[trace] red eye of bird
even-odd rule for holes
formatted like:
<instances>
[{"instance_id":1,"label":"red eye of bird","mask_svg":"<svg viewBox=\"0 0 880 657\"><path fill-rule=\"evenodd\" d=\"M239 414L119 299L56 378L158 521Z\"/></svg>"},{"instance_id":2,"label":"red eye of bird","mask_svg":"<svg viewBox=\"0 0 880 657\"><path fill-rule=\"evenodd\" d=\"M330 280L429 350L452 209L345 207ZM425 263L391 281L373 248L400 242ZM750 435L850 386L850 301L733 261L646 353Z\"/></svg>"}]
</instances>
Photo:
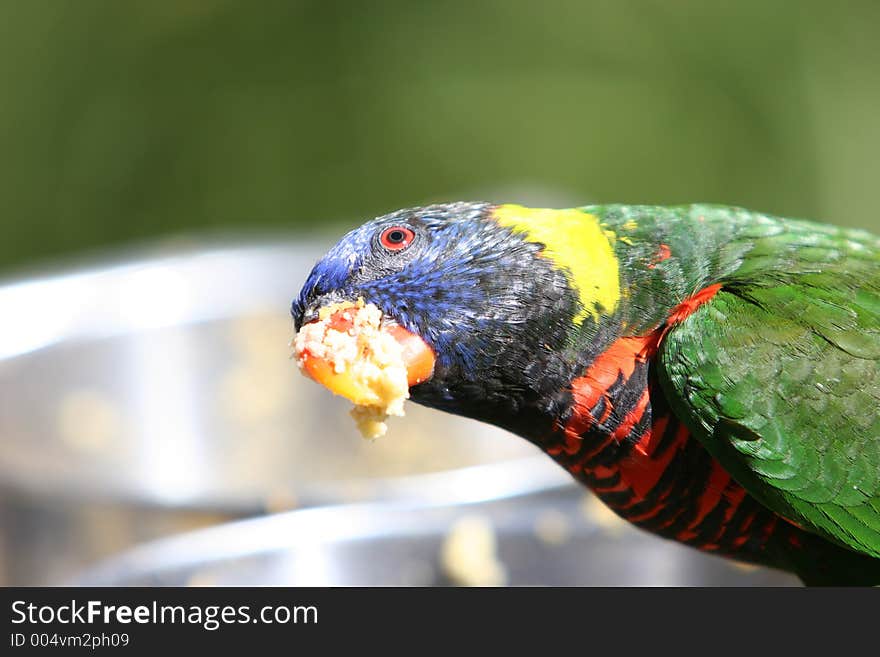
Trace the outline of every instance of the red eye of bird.
<instances>
[{"instance_id":1,"label":"red eye of bird","mask_svg":"<svg viewBox=\"0 0 880 657\"><path fill-rule=\"evenodd\" d=\"M410 245L415 238L415 234L413 230L409 228L401 226L393 226L385 229L380 236L380 243L386 249L392 251L399 251L404 249Z\"/></svg>"}]
</instances>

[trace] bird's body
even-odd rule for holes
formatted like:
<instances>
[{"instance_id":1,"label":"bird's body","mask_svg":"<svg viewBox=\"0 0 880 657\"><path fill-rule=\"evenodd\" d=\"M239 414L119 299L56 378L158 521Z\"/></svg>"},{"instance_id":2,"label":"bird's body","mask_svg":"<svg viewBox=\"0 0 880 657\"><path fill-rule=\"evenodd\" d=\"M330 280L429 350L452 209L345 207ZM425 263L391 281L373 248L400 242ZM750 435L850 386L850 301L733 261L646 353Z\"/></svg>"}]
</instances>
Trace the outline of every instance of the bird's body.
<instances>
[{"instance_id":1,"label":"bird's body","mask_svg":"<svg viewBox=\"0 0 880 657\"><path fill-rule=\"evenodd\" d=\"M409 390L413 401L504 427L538 445L622 517L651 532L707 551L797 572L808 584L880 584L880 239L864 232L709 205L670 207L609 205L563 210L543 210L476 203L431 206L388 214L350 233L316 266L293 310L298 326L329 302L361 297L377 305L390 320L424 339L437 356L433 376ZM395 228L413 237L403 248L388 248L384 237Z\"/></svg>"}]
</instances>

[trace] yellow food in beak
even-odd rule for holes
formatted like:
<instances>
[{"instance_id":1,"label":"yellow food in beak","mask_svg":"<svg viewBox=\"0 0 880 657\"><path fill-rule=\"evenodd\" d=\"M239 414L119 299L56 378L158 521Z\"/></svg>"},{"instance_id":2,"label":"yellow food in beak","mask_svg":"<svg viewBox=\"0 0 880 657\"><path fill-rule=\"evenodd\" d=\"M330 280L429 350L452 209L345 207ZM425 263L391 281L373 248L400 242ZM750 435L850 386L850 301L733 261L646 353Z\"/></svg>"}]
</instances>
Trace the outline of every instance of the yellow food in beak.
<instances>
[{"instance_id":1,"label":"yellow food in beak","mask_svg":"<svg viewBox=\"0 0 880 657\"><path fill-rule=\"evenodd\" d=\"M363 432L372 438L385 432L383 421L387 415L403 415L403 402L409 397L408 388L432 377L435 361L434 352L420 337L397 325L382 322L382 313L375 305L359 303L337 304L321 310L318 319L303 326L294 341L295 356L300 367L307 376L362 408L355 416ZM368 420L374 424L366 428Z\"/></svg>"}]
</instances>

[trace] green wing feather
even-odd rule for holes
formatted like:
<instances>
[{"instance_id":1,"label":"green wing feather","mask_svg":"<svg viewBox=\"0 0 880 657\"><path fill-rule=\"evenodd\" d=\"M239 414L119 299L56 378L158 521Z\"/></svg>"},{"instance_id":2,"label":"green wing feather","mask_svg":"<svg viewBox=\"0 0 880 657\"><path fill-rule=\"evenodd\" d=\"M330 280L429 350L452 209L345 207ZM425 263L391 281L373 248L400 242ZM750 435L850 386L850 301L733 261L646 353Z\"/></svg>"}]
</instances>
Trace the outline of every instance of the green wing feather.
<instances>
[{"instance_id":1,"label":"green wing feather","mask_svg":"<svg viewBox=\"0 0 880 657\"><path fill-rule=\"evenodd\" d=\"M743 252L741 265L722 281L722 291L668 333L660 350L660 379L676 411L688 422L698 439L753 496L777 513L831 540L871 556L880 557L880 241L868 234L789 220L763 236L748 236L754 244Z\"/></svg>"}]
</instances>

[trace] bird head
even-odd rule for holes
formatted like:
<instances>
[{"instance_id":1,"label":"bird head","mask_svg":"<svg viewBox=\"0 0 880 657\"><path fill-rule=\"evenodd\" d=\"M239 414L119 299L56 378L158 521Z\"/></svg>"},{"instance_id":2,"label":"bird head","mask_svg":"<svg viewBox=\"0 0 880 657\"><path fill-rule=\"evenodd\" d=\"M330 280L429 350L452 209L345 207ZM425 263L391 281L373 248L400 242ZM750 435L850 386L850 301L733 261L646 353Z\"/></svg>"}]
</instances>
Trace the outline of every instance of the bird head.
<instances>
[{"instance_id":1,"label":"bird head","mask_svg":"<svg viewBox=\"0 0 880 657\"><path fill-rule=\"evenodd\" d=\"M433 369L414 381L409 396L418 403L520 430L528 416L544 415L577 366L579 336L612 308L619 296L616 259L597 219L579 210L553 211L483 203L452 203L400 210L375 219L346 234L313 268L291 310L297 330L318 318L322 308L359 300L378 306L383 315L383 325L396 328L398 336L413 338L418 350L429 352Z\"/></svg>"}]
</instances>

